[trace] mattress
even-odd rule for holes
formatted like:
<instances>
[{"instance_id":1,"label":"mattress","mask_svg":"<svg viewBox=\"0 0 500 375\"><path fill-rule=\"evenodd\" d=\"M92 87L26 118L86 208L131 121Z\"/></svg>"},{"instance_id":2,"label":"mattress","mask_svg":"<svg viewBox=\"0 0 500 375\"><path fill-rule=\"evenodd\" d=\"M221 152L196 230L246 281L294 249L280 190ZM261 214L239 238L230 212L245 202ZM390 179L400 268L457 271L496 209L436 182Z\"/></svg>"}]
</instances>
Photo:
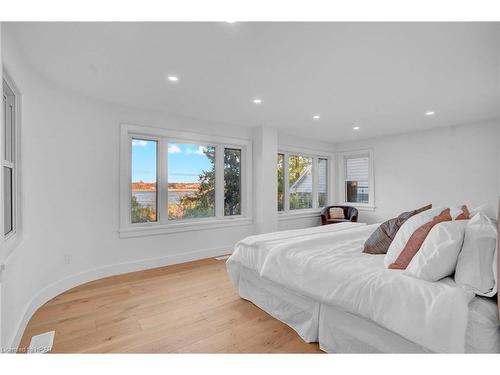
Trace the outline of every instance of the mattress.
<instances>
[{"instance_id":1,"label":"mattress","mask_svg":"<svg viewBox=\"0 0 500 375\"><path fill-rule=\"evenodd\" d=\"M240 296L245 299L250 301L269 314L294 329L305 342L319 342L321 349L329 353L425 353L431 351L377 324L370 320L345 311L339 308L322 303L261 277L258 273L237 263L228 263L228 271L238 289ZM466 331L465 348L466 353L500 353L500 328L496 303L494 299L482 297L474 297L469 304L468 322Z\"/></svg>"}]
</instances>

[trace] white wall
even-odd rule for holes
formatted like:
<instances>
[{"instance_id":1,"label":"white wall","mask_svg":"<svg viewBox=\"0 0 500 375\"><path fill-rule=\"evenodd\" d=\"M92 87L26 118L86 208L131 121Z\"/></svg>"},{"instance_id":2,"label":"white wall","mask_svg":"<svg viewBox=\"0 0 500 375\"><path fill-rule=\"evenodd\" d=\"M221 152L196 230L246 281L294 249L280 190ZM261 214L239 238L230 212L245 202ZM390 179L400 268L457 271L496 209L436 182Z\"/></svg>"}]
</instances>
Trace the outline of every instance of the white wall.
<instances>
[{"instance_id":1,"label":"white wall","mask_svg":"<svg viewBox=\"0 0 500 375\"><path fill-rule=\"evenodd\" d=\"M268 128L262 126L254 129L253 167L254 189L254 213L256 233L262 233L277 231L277 177L276 173L277 137L277 133L276 129Z\"/></svg>"},{"instance_id":2,"label":"white wall","mask_svg":"<svg viewBox=\"0 0 500 375\"><path fill-rule=\"evenodd\" d=\"M500 126L498 122L491 122L466 126L448 127L402 135L372 139L363 141L338 144L336 147L338 152L371 148L374 156L375 212L360 211L359 220L371 223L382 221L395 216L403 211L416 208L429 203L436 205L445 204L453 205L466 204L473 207L483 203L489 203L496 207L500 192L498 167ZM337 198L340 202L340 185L337 189Z\"/></svg>"}]
</instances>

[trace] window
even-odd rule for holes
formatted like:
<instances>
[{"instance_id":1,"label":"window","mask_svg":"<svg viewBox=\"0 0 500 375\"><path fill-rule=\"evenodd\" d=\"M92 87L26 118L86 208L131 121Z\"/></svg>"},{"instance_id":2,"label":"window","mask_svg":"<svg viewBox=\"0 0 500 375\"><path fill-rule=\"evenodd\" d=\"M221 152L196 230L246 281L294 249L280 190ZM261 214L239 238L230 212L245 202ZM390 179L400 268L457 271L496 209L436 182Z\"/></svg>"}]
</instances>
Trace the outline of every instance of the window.
<instances>
[{"instance_id":1,"label":"window","mask_svg":"<svg viewBox=\"0 0 500 375\"><path fill-rule=\"evenodd\" d=\"M328 175L327 166L328 160L321 157L318 161L318 203L319 207L325 207L328 202Z\"/></svg>"},{"instance_id":2,"label":"window","mask_svg":"<svg viewBox=\"0 0 500 375\"><path fill-rule=\"evenodd\" d=\"M131 188L131 223L157 222L157 203L158 199L157 192L157 141L148 140L133 138L131 142L132 152L132 173Z\"/></svg>"},{"instance_id":3,"label":"window","mask_svg":"<svg viewBox=\"0 0 500 375\"><path fill-rule=\"evenodd\" d=\"M247 156L250 151L248 141L223 138L128 125L122 125L122 169L120 193L121 201L120 235L125 237L137 234L143 229L156 234L152 228L159 228L159 232L174 231L191 226L214 225L222 220L236 224L249 220L250 191L248 178L246 174L249 170Z\"/></svg>"},{"instance_id":4,"label":"window","mask_svg":"<svg viewBox=\"0 0 500 375\"><path fill-rule=\"evenodd\" d=\"M303 154L296 152L280 152L277 156L277 194L278 212L284 212L325 207L328 203L328 158Z\"/></svg>"},{"instance_id":5,"label":"window","mask_svg":"<svg viewBox=\"0 0 500 375\"><path fill-rule=\"evenodd\" d=\"M168 143L168 218L171 220L177 220L189 218L194 218L211 217L215 216L215 162L216 152L215 147L197 144L173 143Z\"/></svg>"},{"instance_id":6,"label":"window","mask_svg":"<svg viewBox=\"0 0 500 375\"><path fill-rule=\"evenodd\" d=\"M312 178L312 158L296 155L289 155L289 162L288 172L289 180L289 210L299 209L312 208L312 187L313 183Z\"/></svg>"},{"instance_id":7,"label":"window","mask_svg":"<svg viewBox=\"0 0 500 375\"><path fill-rule=\"evenodd\" d=\"M7 82L3 79L3 109L2 128L3 150L2 154L3 204L3 236L8 237L16 232L16 215L17 207L16 200L17 192L16 175L17 171L16 166L16 98L14 92Z\"/></svg>"},{"instance_id":8,"label":"window","mask_svg":"<svg viewBox=\"0 0 500 375\"><path fill-rule=\"evenodd\" d=\"M344 153L342 157L343 183L343 197L345 203L352 204L363 207L373 207L373 190L372 157L372 151L358 151L360 152Z\"/></svg>"},{"instance_id":9,"label":"window","mask_svg":"<svg viewBox=\"0 0 500 375\"><path fill-rule=\"evenodd\" d=\"M224 148L224 215L226 216L241 215L241 156L242 150L233 148Z\"/></svg>"},{"instance_id":10,"label":"window","mask_svg":"<svg viewBox=\"0 0 500 375\"><path fill-rule=\"evenodd\" d=\"M277 156L277 193L278 211L283 211L284 209L284 158L284 154L279 153Z\"/></svg>"}]
</instances>

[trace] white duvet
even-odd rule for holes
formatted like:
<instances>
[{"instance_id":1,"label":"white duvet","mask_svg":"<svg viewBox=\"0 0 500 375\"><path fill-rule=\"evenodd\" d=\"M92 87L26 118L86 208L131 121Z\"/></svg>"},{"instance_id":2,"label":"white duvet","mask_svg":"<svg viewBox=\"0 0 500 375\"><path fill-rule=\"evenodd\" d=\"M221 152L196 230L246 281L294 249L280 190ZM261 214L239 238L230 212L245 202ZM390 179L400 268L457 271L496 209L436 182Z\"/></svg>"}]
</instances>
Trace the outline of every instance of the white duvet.
<instances>
[{"instance_id":1,"label":"white duvet","mask_svg":"<svg viewBox=\"0 0 500 375\"><path fill-rule=\"evenodd\" d=\"M233 254L228 260L228 264L237 263L258 272L260 276L282 285L303 295L340 308L368 319L424 347L436 352L465 352L465 339L468 317L468 305L474 295L458 286L449 277L438 282L428 282L405 275L399 270L389 270L384 267L383 255L362 254L363 243L379 225L345 225L337 224L320 228L337 227L330 230L326 229L313 231L309 230L299 233L275 233L262 236L252 236L242 241L236 246ZM238 275L232 273L233 282L237 283Z\"/></svg>"}]
</instances>

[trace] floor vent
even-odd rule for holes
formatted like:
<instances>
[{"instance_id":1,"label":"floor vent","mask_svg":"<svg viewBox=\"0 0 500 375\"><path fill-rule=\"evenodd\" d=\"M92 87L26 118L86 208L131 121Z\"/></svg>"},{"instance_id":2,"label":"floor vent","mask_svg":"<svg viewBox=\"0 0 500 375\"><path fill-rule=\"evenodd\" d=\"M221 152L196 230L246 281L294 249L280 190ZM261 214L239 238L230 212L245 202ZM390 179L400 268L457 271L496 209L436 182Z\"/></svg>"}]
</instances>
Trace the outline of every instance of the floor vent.
<instances>
[{"instance_id":1,"label":"floor vent","mask_svg":"<svg viewBox=\"0 0 500 375\"><path fill-rule=\"evenodd\" d=\"M52 350L55 333L55 331L50 331L45 333L33 336L31 340L30 345L28 349L28 353L47 353Z\"/></svg>"}]
</instances>

